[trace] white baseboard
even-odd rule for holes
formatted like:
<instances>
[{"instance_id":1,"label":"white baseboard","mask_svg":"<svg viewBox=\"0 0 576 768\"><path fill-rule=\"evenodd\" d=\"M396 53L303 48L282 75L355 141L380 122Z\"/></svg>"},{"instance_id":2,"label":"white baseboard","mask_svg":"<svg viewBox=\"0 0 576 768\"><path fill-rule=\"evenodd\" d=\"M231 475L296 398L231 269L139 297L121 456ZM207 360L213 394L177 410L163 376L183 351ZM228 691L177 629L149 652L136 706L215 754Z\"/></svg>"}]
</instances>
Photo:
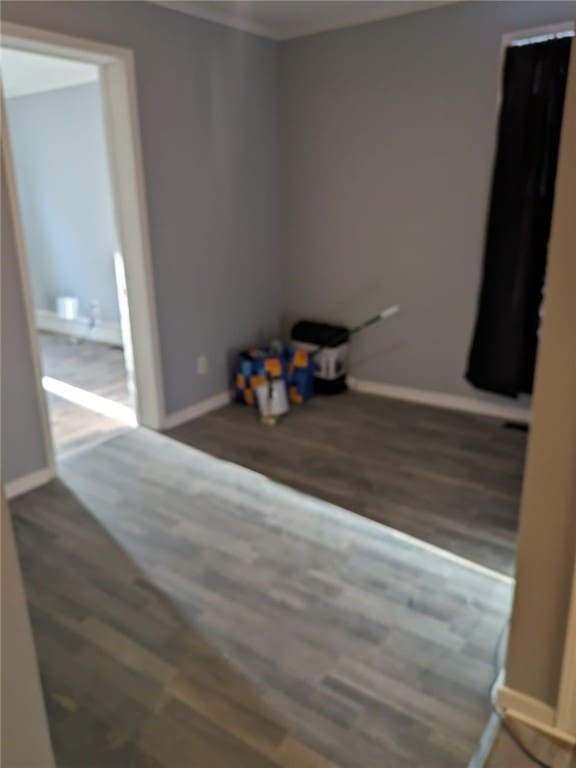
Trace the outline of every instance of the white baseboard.
<instances>
[{"instance_id":1,"label":"white baseboard","mask_svg":"<svg viewBox=\"0 0 576 768\"><path fill-rule=\"evenodd\" d=\"M216 410L228 404L231 399L230 391L225 391L205 400L181 410L166 415L163 422L162 429L171 429L186 422L197 418L214 410Z\"/></svg>"},{"instance_id":2,"label":"white baseboard","mask_svg":"<svg viewBox=\"0 0 576 768\"><path fill-rule=\"evenodd\" d=\"M490 716L486 727L481 737L477 748L467 768L484 768L486 767L498 734L501 727L500 717L493 711Z\"/></svg>"},{"instance_id":3,"label":"white baseboard","mask_svg":"<svg viewBox=\"0 0 576 768\"><path fill-rule=\"evenodd\" d=\"M39 330L47 331L84 339L120 346L122 345L122 336L120 324L99 322L91 329L88 318L82 317L72 320L63 319L55 312L47 310L35 309L36 325Z\"/></svg>"},{"instance_id":4,"label":"white baseboard","mask_svg":"<svg viewBox=\"0 0 576 768\"><path fill-rule=\"evenodd\" d=\"M556 710L549 705L523 693L503 685L498 691L497 700L499 708L508 716L558 740L573 746L576 742L576 735L564 731L556 726Z\"/></svg>"},{"instance_id":5,"label":"white baseboard","mask_svg":"<svg viewBox=\"0 0 576 768\"><path fill-rule=\"evenodd\" d=\"M5 496L9 500L28 492L49 482L55 477L55 472L50 468L44 468L10 481L5 484Z\"/></svg>"},{"instance_id":6,"label":"white baseboard","mask_svg":"<svg viewBox=\"0 0 576 768\"><path fill-rule=\"evenodd\" d=\"M504 685L498 690L497 699L499 707L506 712L510 710L523 713L527 717L529 717L547 726L553 726L555 719L555 712L553 708L546 704L532 697Z\"/></svg>"},{"instance_id":7,"label":"white baseboard","mask_svg":"<svg viewBox=\"0 0 576 768\"><path fill-rule=\"evenodd\" d=\"M348 382L350 389L357 392L413 402L443 408L499 418L524 424L529 423L531 415L530 409L519 405L497 403L466 396L461 396L394 385L377 382L372 382L349 377Z\"/></svg>"}]
</instances>

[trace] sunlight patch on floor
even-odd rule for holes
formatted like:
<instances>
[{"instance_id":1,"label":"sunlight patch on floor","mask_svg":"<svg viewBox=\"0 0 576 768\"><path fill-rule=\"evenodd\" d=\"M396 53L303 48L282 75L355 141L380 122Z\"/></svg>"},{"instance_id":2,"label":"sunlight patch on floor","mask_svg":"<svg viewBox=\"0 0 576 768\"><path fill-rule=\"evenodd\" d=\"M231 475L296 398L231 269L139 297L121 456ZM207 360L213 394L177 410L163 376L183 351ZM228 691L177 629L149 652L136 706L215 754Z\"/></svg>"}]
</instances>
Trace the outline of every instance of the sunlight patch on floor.
<instances>
[{"instance_id":1,"label":"sunlight patch on floor","mask_svg":"<svg viewBox=\"0 0 576 768\"><path fill-rule=\"evenodd\" d=\"M132 409L124 405L48 376L43 376L42 383L44 390L63 399L99 414L112 418L130 426L137 426L136 416Z\"/></svg>"}]
</instances>

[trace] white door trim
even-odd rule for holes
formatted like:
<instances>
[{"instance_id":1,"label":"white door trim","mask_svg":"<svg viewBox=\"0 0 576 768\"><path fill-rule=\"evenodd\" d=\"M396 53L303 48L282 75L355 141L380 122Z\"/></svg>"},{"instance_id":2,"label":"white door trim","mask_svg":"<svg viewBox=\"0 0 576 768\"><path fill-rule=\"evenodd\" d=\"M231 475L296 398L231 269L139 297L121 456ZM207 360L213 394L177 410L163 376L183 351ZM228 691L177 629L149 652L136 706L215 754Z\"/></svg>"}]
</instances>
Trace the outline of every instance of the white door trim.
<instances>
[{"instance_id":1,"label":"white door trim","mask_svg":"<svg viewBox=\"0 0 576 768\"><path fill-rule=\"evenodd\" d=\"M4 22L2 26L2 46L38 52L95 64L100 67L105 127L108 141L110 172L119 242L126 270L134 359L136 386L138 397L136 410L138 423L156 429L161 428L165 418L165 406L151 256L138 112L134 58L131 50L102 43L63 35L45 30ZM24 240L20 229L19 263L24 290L27 296L26 306L31 342L38 368L40 359L34 318ZM2 136L4 154L8 164L12 165L5 121ZM11 199L17 212L18 202L14 176L12 172L9 177ZM49 454L53 462L53 452L47 415L43 422L50 444ZM46 410L44 392L41 396L42 410Z\"/></svg>"},{"instance_id":2,"label":"white door trim","mask_svg":"<svg viewBox=\"0 0 576 768\"><path fill-rule=\"evenodd\" d=\"M557 711L556 725L561 730L571 733L576 737L576 562L575 562L568 622L564 651Z\"/></svg>"}]
</instances>

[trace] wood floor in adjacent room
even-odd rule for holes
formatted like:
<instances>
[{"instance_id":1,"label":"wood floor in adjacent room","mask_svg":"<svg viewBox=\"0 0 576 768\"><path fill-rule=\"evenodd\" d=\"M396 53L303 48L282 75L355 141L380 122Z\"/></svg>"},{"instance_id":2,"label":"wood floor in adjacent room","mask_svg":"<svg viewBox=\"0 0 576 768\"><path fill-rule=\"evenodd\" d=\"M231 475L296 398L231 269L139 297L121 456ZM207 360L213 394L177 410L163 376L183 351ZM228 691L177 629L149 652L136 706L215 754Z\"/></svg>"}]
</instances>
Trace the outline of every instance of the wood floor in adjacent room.
<instances>
[{"instance_id":1,"label":"wood floor in adjacent room","mask_svg":"<svg viewBox=\"0 0 576 768\"><path fill-rule=\"evenodd\" d=\"M500 420L351 392L333 397L317 397L290 412L275 428L262 427L253 408L233 404L168 432L170 436L216 456L246 466L287 485L393 527L477 563L512 576L514 572L519 503L527 433L506 427Z\"/></svg>"},{"instance_id":2,"label":"wood floor in adjacent room","mask_svg":"<svg viewBox=\"0 0 576 768\"><path fill-rule=\"evenodd\" d=\"M217 459L158 434L138 429L61 460L61 479L17 499L11 504L58 768L362 768L465 768L486 723L495 652L510 610L511 580L451 560L360 516L279 485L255 473Z\"/></svg>"},{"instance_id":3,"label":"wood floor in adjacent room","mask_svg":"<svg viewBox=\"0 0 576 768\"><path fill-rule=\"evenodd\" d=\"M39 332L39 337L43 371L44 375L49 376L118 403L131 407L135 404L129 388L122 347L85 339L77 339L61 334Z\"/></svg>"},{"instance_id":4,"label":"wood floor in adjacent room","mask_svg":"<svg viewBox=\"0 0 576 768\"><path fill-rule=\"evenodd\" d=\"M62 334L39 332L39 338L43 375L130 408L134 408L134 399L129 389L122 348L86 339L78 340ZM47 400L52 437L57 455L82 448L128 430L125 421L98 413L55 394L47 392Z\"/></svg>"}]
</instances>

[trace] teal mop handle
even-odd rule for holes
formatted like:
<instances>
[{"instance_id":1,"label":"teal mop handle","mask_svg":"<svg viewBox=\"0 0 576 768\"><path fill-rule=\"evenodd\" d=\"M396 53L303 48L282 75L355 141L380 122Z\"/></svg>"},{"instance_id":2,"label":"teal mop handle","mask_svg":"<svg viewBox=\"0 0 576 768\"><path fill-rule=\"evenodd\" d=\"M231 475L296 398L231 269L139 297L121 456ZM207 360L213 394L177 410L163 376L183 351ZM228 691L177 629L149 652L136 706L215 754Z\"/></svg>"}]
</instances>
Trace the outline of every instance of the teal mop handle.
<instances>
[{"instance_id":1,"label":"teal mop handle","mask_svg":"<svg viewBox=\"0 0 576 768\"><path fill-rule=\"evenodd\" d=\"M399 306L394 305L374 315L362 323L349 330L349 335L352 336L369 327L393 316L399 312Z\"/></svg>"},{"instance_id":2,"label":"teal mop handle","mask_svg":"<svg viewBox=\"0 0 576 768\"><path fill-rule=\"evenodd\" d=\"M388 319L398 313L400 309L398 305L394 305L374 315L362 323L354 327L341 336L341 341L337 338L333 340L333 344L345 343L349 338L370 326L380 322L380 321ZM310 354L316 355L328 347L324 346L325 347L320 347Z\"/></svg>"}]
</instances>

